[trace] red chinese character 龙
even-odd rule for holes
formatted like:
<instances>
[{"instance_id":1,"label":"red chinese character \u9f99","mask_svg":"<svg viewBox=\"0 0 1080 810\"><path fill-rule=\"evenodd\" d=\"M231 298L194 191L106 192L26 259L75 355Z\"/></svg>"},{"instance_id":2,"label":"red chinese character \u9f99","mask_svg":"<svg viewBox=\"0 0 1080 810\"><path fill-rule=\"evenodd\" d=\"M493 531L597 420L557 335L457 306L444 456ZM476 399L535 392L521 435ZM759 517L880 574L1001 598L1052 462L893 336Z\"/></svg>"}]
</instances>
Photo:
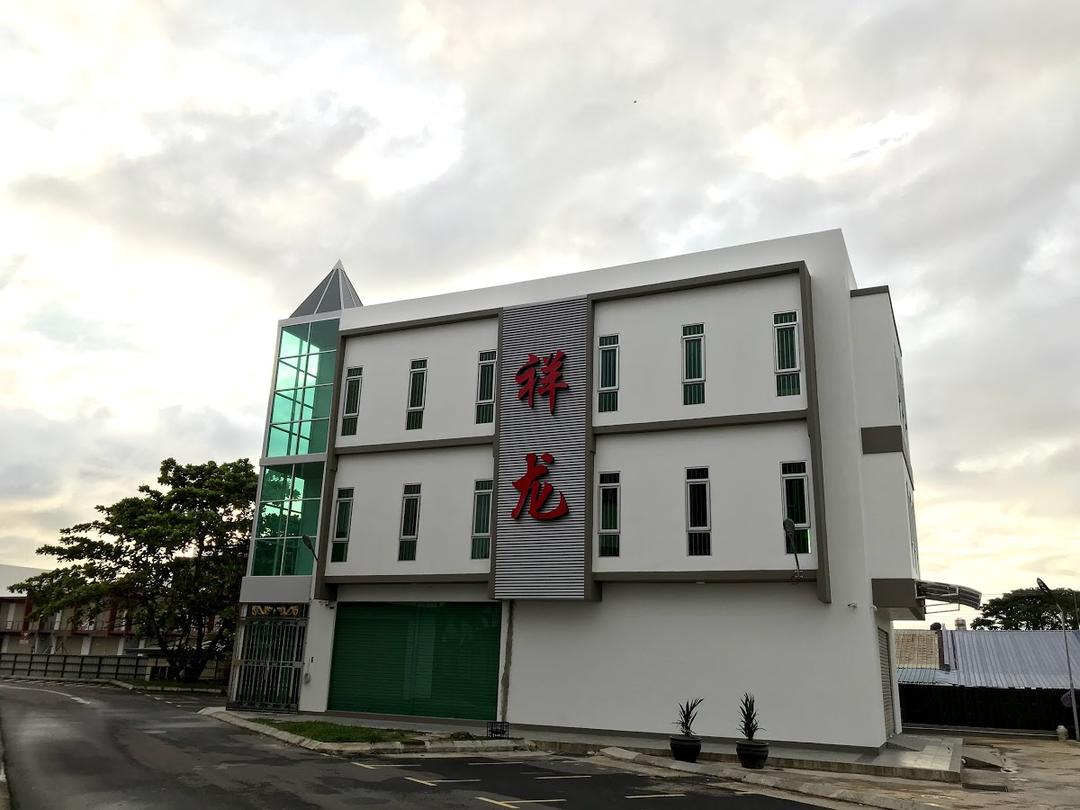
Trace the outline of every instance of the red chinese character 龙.
<instances>
[{"instance_id":1,"label":"red chinese character \u9f99","mask_svg":"<svg viewBox=\"0 0 1080 810\"><path fill-rule=\"evenodd\" d=\"M537 394L548 399L550 413L555 414L558 391L569 389L569 385L562 379L562 368L566 355L560 349L543 360L530 352L526 361L517 371L515 380L519 386L518 400L526 400L529 408L533 407L534 395Z\"/></svg>"},{"instance_id":2,"label":"red chinese character \u9f99","mask_svg":"<svg viewBox=\"0 0 1080 810\"><path fill-rule=\"evenodd\" d=\"M529 503L528 514L536 520L553 520L567 514L569 510L565 497L560 492L558 505L544 513L543 508L553 491L553 487L548 483L539 481L550 472L547 464L554 464L554 456L550 453L543 453L539 461L536 453L528 453L526 457L527 469L524 475L513 483L514 488L518 490L519 496L517 504L511 512L511 518L518 520L528 499Z\"/></svg>"}]
</instances>

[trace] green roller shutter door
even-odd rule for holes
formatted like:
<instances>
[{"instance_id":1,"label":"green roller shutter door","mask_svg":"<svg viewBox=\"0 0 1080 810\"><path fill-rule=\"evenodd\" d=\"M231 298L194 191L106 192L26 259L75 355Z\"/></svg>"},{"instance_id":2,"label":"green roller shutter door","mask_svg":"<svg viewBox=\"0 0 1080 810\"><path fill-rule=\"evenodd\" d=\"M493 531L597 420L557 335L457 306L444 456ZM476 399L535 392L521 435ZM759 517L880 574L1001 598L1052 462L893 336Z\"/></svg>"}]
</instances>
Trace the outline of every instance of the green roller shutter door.
<instances>
[{"instance_id":1,"label":"green roller shutter door","mask_svg":"<svg viewBox=\"0 0 1080 810\"><path fill-rule=\"evenodd\" d=\"M486 720L496 719L501 604L440 603L338 603L328 706L330 710Z\"/></svg>"}]
</instances>

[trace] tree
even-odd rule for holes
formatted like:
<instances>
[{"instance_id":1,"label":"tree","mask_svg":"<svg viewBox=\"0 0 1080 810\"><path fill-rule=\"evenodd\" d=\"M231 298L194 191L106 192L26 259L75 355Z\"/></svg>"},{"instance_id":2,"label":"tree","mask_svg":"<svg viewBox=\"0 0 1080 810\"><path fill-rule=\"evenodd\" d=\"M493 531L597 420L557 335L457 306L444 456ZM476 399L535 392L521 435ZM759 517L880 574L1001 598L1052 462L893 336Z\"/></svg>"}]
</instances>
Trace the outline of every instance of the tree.
<instances>
[{"instance_id":1,"label":"tree","mask_svg":"<svg viewBox=\"0 0 1080 810\"><path fill-rule=\"evenodd\" d=\"M1025 588L1013 590L1001 596L989 600L981 606L981 616L972 622L972 629L1017 630L1061 630L1059 606L1064 609L1067 629L1078 629L1074 601L1078 595L1076 591L1064 588L1054 589L1050 595L1036 588Z\"/></svg>"},{"instance_id":2,"label":"tree","mask_svg":"<svg viewBox=\"0 0 1080 810\"><path fill-rule=\"evenodd\" d=\"M240 584L245 568L258 478L247 458L223 464L180 465L172 458L162 461L158 483L164 487L139 486L139 495L123 499L110 506L97 506L98 519L61 530L58 543L41 546L36 553L55 557L68 564L13 585L11 591L25 591L32 601L34 618L72 609L76 621L94 616L111 605L126 611L138 633L155 641L169 664L169 678L197 681L207 663L229 648L236 626Z\"/></svg>"}]
</instances>

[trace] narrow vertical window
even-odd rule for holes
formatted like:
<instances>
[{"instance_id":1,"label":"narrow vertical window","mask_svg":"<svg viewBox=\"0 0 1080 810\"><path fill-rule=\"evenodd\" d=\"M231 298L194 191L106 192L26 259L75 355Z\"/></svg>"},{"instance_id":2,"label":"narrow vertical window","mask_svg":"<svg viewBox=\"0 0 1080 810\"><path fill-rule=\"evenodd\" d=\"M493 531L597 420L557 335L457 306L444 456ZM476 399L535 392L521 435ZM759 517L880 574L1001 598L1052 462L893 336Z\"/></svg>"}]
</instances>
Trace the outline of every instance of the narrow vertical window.
<instances>
[{"instance_id":1,"label":"narrow vertical window","mask_svg":"<svg viewBox=\"0 0 1080 810\"><path fill-rule=\"evenodd\" d=\"M904 383L899 358L894 356L894 360L896 365L896 372L898 395L898 406L901 424L906 432L907 428L906 403L904 389Z\"/></svg>"},{"instance_id":2,"label":"narrow vertical window","mask_svg":"<svg viewBox=\"0 0 1080 810\"><path fill-rule=\"evenodd\" d=\"M495 395L495 381L496 351L484 351L479 353L476 410L475 424L493 423L494 419Z\"/></svg>"},{"instance_id":3,"label":"narrow vertical window","mask_svg":"<svg viewBox=\"0 0 1080 810\"><path fill-rule=\"evenodd\" d=\"M477 480L474 485L473 512L471 544L471 559L488 559L490 555L492 492L492 480Z\"/></svg>"},{"instance_id":4,"label":"narrow vertical window","mask_svg":"<svg viewBox=\"0 0 1080 810\"><path fill-rule=\"evenodd\" d=\"M420 507L420 500L421 484L404 484L399 540L398 561L412 561L416 559L416 552Z\"/></svg>"},{"instance_id":5,"label":"narrow vertical window","mask_svg":"<svg viewBox=\"0 0 1080 810\"><path fill-rule=\"evenodd\" d=\"M356 435L362 382L363 367L354 367L347 369L344 390L342 426L342 435Z\"/></svg>"},{"instance_id":6,"label":"narrow vertical window","mask_svg":"<svg viewBox=\"0 0 1080 810\"><path fill-rule=\"evenodd\" d=\"M682 327L683 394L683 405L689 405L703 404L705 400L705 384L704 329L703 324L695 324Z\"/></svg>"},{"instance_id":7,"label":"narrow vertical window","mask_svg":"<svg viewBox=\"0 0 1080 810\"><path fill-rule=\"evenodd\" d=\"M335 504L334 521L334 532L331 543L331 562L345 562L347 558L353 496L354 492L352 488L337 489L337 496Z\"/></svg>"},{"instance_id":8,"label":"narrow vertical window","mask_svg":"<svg viewBox=\"0 0 1080 810\"><path fill-rule=\"evenodd\" d=\"M419 359L411 361L409 376L408 396L406 426L406 430L421 429L423 425L423 415L426 397L426 381L427 359Z\"/></svg>"},{"instance_id":9,"label":"narrow vertical window","mask_svg":"<svg viewBox=\"0 0 1080 810\"><path fill-rule=\"evenodd\" d=\"M618 410L619 369L619 335L608 335L599 337L599 369L598 412L612 412Z\"/></svg>"},{"instance_id":10,"label":"narrow vertical window","mask_svg":"<svg viewBox=\"0 0 1080 810\"><path fill-rule=\"evenodd\" d=\"M709 472L708 468L688 468L686 472L687 532L688 540L688 555L693 556L706 556L711 554L711 517Z\"/></svg>"},{"instance_id":11,"label":"narrow vertical window","mask_svg":"<svg viewBox=\"0 0 1080 810\"><path fill-rule=\"evenodd\" d=\"M790 539L785 536L785 550L787 554L806 554L810 553L809 534L810 525L809 512L809 495L806 462L786 462L781 465L784 516L791 519L795 525L794 539Z\"/></svg>"},{"instance_id":12,"label":"narrow vertical window","mask_svg":"<svg viewBox=\"0 0 1080 810\"><path fill-rule=\"evenodd\" d=\"M796 312L775 313L774 318L776 395L781 396L799 395L800 391L800 364L798 338L798 320Z\"/></svg>"},{"instance_id":13,"label":"narrow vertical window","mask_svg":"<svg viewBox=\"0 0 1080 810\"><path fill-rule=\"evenodd\" d=\"M599 557L618 557L620 552L620 510L619 506L620 472L601 472L599 476Z\"/></svg>"}]
</instances>

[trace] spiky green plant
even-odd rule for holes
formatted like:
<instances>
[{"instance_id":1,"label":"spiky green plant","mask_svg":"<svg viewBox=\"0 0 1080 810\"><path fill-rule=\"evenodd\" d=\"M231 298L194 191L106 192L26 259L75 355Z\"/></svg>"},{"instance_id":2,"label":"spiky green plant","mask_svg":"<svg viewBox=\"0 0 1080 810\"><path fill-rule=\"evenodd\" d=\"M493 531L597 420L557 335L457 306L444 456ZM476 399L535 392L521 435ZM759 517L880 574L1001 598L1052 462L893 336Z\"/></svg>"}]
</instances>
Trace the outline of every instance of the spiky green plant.
<instances>
[{"instance_id":1,"label":"spiky green plant","mask_svg":"<svg viewBox=\"0 0 1080 810\"><path fill-rule=\"evenodd\" d=\"M694 698L678 705L678 718L674 723L679 729L681 734L688 736L693 736L692 726L696 719L698 712L698 708L703 701L703 698Z\"/></svg>"},{"instance_id":2,"label":"spiky green plant","mask_svg":"<svg viewBox=\"0 0 1080 810\"><path fill-rule=\"evenodd\" d=\"M742 734L747 740L752 741L759 730L762 730L758 723L758 718L755 706L755 699L753 695L747 692L743 696L740 703L740 718L739 729Z\"/></svg>"}]
</instances>

